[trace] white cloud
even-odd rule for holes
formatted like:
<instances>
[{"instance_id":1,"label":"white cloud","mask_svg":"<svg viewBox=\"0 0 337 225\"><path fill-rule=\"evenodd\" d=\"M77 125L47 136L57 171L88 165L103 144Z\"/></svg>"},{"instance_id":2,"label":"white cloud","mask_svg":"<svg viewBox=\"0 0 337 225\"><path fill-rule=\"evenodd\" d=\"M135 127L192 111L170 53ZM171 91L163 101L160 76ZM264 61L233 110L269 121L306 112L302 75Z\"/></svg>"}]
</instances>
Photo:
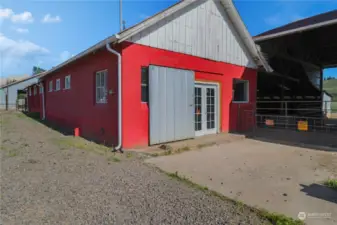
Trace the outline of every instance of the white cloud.
<instances>
[{"instance_id":1,"label":"white cloud","mask_svg":"<svg viewBox=\"0 0 337 225\"><path fill-rule=\"evenodd\" d=\"M24 68L31 68L34 64L34 63L40 59L40 57L44 57L49 54L49 50L36 44L26 40L20 40L16 41L5 36L4 34L0 33L0 52L2 52L2 64L3 68L0 68L6 73L11 73L19 68L23 69Z\"/></svg>"},{"instance_id":2,"label":"white cloud","mask_svg":"<svg viewBox=\"0 0 337 225\"><path fill-rule=\"evenodd\" d=\"M18 33L27 33L30 31L28 29L24 28L13 28L13 30L14 30Z\"/></svg>"},{"instance_id":3,"label":"white cloud","mask_svg":"<svg viewBox=\"0 0 337 225\"><path fill-rule=\"evenodd\" d=\"M6 8L0 8L0 19L2 18L6 19L9 18L14 14L12 9Z\"/></svg>"},{"instance_id":4,"label":"white cloud","mask_svg":"<svg viewBox=\"0 0 337 225\"><path fill-rule=\"evenodd\" d=\"M63 62L67 60L71 57L71 55L69 51L63 51L62 53L61 51L60 58L61 62Z\"/></svg>"},{"instance_id":5,"label":"white cloud","mask_svg":"<svg viewBox=\"0 0 337 225\"><path fill-rule=\"evenodd\" d=\"M20 14L13 14L11 17L12 22L15 23L32 23L34 20L33 16L31 12L26 11Z\"/></svg>"},{"instance_id":6,"label":"white cloud","mask_svg":"<svg viewBox=\"0 0 337 225\"><path fill-rule=\"evenodd\" d=\"M54 16L54 17L49 14L46 14L43 18L41 22L44 23L57 23L62 21L62 20L60 16Z\"/></svg>"}]
</instances>

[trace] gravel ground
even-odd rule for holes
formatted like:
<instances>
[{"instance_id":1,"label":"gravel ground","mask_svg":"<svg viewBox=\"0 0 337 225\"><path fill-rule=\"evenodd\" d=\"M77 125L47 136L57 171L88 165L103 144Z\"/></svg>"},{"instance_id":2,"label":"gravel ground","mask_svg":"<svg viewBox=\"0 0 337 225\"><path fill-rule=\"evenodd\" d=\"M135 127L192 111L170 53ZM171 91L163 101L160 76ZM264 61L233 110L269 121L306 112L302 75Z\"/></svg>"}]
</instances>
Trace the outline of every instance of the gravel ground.
<instances>
[{"instance_id":1,"label":"gravel ground","mask_svg":"<svg viewBox=\"0 0 337 225\"><path fill-rule=\"evenodd\" d=\"M15 113L2 113L1 146L1 218L3 224L103 224L175 224L191 224L195 225L222 224L261 224L265 223L254 213L230 202L226 202L220 199L190 187L160 172L156 169L145 164L136 156L118 156L120 160L107 160L107 156L94 153L93 148L102 148L91 143L89 148L77 143L70 146L68 142L60 141L69 138L21 114Z\"/></svg>"}]
</instances>

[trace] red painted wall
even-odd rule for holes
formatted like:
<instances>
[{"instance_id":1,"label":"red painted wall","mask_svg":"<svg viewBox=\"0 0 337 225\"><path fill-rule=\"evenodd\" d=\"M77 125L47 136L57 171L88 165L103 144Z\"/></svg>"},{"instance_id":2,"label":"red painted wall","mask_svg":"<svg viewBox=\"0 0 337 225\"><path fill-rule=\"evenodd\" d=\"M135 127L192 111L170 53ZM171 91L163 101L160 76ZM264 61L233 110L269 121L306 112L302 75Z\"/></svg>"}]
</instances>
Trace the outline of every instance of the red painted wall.
<instances>
[{"instance_id":1,"label":"red painted wall","mask_svg":"<svg viewBox=\"0 0 337 225\"><path fill-rule=\"evenodd\" d=\"M234 131L239 129L238 122L238 112L239 108L238 104L232 103L232 94L233 78L237 78L249 80L249 103L245 104L241 104L240 108L250 109L255 108L254 103L256 99L256 78L257 74L256 70L230 64L226 63L213 61L192 56L130 43L124 41L122 53L122 70L123 76L122 80L123 102L122 104L123 116L122 122L123 126L123 148L134 148L148 145L149 136L148 107L147 103L141 103L141 66L157 65L175 68L186 69L195 71L195 79L203 81L211 81L220 83L221 115L221 120L220 124L222 132Z\"/></svg>"},{"instance_id":2,"label":"red painted wall","mask_svg":"<svg viewBox=\"0 0 337 225\"><path fill-rule=\"evenodd\" d=\"M72 129L76 128L80 128L80 135L89 139L103 143L110 144L117 144L117 57L104 49L89 55L45 77L44 81L45 95L46 119L56 123L61 126ZM95 92L95 72L108 69L107 86L109 90L113 90L113 94L108 94L107 104L96 104ZM65 90L64 80L66 75L71 75L71 89ZM55 92L56 79L60 78L61 86L61 90ZM49 81L53 80L53 91L49 93Z\"/></svg>"},{"instance_id":3,"label":"red painted wall","mask_svg":"<svg viewBox=\"0 0 337 225\"><path fill-rule=\"evenodd\" d=\"M32 85L27 88L28 92L27 94L28 104L28 111L31 112L40 112L40 91L38 86L34 84L35 85ZM36 95L34 95L34 87L36 87ZM31 95L29 95L29 89L31 89Z\"/></svg>"}]
</instances>

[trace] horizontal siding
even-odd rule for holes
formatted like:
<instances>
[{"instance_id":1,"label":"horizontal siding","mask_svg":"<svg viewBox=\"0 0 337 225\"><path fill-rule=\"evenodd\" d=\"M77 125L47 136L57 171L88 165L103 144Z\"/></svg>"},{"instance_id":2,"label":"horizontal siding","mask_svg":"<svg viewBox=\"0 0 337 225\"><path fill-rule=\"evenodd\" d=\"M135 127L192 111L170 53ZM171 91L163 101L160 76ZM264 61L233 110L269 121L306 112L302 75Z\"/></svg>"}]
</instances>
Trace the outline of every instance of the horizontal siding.
<instances>
[{"instance_id":1,"label":"horizontal siding","mask_svg":"<svg viewBox=\"0 0 337 225\"><path fill-rule=\"evenodd\" d=\"M198 1L188 6L184 9L175 13L141 32L131 37L128 41L139 44L200 57L247 67L256 69L256 65L250 56L227 16L220 2L215 0L208 0L206 1Z\"/></svg>"}]
</instances>

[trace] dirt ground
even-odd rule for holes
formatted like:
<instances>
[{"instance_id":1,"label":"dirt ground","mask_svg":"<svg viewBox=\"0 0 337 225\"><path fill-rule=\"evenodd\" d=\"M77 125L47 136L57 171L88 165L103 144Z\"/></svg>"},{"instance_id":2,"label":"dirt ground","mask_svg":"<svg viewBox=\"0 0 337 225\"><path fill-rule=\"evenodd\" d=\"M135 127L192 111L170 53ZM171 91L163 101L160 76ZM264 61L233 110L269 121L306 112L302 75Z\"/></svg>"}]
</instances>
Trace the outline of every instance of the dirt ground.
<instances>
[{"instance_id":1,"label":"dirt ground","mask_svg":"<svg viewBox=\"0 0 337 225\"><path fill-rule=\"evenodd\" d=\"M209 188L231 198L239 200L250 205L287 215L297 219L299 212L305 212L307 216L305 223L310 225L337 224L337 192L321 184L326 180L337 177L337 153L320 151L316 150L271 143L247 139L239 141L217 145L199 150L185 152L178 154L148 159L147 162L155 165L168 172L176 172L182 176L186 177L194 182Z\"/></svg>"},{"instance_id":2,"label":"dirt ground","mask_svg":"<svg viewBox=\"0 0 337 225\"><path fill-rule=\"evenodd\" d=\"M229 201L224 201L203 191L196 189L168 176L157 169L147 165L135 154L126 153L122 156L109 153L109 149L78 138L63 135L20 113L5 113L1 112L1 148L0 153L1 161L1 203L0 207L1 219L0 224L34 224L69 224L73 225L82 224L154 224L191 224L195 225L216 224L270 224L261 219L256 213L244 208L238 209L238 206Z\"/></svg>"}]
</instances>

